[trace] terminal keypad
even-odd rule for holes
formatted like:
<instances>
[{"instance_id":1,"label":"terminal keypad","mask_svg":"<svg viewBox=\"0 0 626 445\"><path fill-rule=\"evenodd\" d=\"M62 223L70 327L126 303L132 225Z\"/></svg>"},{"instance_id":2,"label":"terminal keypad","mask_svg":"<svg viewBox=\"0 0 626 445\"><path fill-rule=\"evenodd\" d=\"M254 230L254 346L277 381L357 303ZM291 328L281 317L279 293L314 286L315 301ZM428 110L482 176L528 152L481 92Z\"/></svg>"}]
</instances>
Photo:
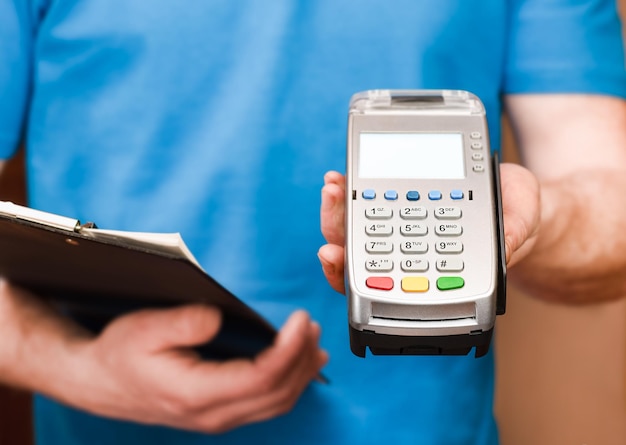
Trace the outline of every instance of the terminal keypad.
<instances>
[{"instance_id":1,"label":"terminal keypad","mask_svg":"<svg viewBox=\"0 0 626 445\"><path fill-rule=\"evenodd\" d=\"M364 229L367 237L365 248L366 255L365 269L369 272L365 285L373 289L388 291L398 286L406 293L424 293L435 287L440 291L444 291L461 288L465 283L462 273L465 267L463 256L463 215L461 202L465 197L463 190L451 190L447 191L431 190L421 194L417 191L408 191L403 195L393 190L378 191L369 189L362 192L362 197L366 200L374 200L377 195L383 198L365 209L367 223ZM434 285L424 273L429 271L438 273ZM388 273L397 269L403 273L399 279L391 277ZM420 196L427 198L421 202Z\"/></svg>"}]
</instances>

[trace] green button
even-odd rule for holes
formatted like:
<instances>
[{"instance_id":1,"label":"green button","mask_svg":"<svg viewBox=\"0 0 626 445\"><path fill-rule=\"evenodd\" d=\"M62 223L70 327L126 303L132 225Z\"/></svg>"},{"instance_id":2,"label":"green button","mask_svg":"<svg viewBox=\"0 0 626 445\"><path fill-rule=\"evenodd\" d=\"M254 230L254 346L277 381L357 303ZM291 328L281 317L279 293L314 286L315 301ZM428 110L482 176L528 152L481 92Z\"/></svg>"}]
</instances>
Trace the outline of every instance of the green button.
<instances>
[{"instance_id":1,"label":"green button","mask_svg":"<svg viewBox=\"0 0 626 445\"><path fill-rule=\"evenodd\" d=\"M437 288L440 290L447 290L458 289L463 287L465 283L463 277L441 277L437 279Z\"/></svg>"}]
</instances>

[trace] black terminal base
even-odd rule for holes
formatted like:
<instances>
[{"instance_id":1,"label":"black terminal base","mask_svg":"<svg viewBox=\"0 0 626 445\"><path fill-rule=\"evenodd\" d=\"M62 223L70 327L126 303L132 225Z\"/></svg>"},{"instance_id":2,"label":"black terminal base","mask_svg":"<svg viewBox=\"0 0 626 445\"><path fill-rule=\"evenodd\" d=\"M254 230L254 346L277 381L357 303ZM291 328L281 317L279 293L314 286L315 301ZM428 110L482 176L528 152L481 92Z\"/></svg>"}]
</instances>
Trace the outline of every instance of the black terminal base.
<instances>
[{"instance_id":1,"label":"black terminal base","mask_svg":"<svg viewBox=\"0 0 626 445\"><path fill-rule=\"evenodd\" d=\"M421 337L378 334L371 331L359 331L350 326L350 347L355 356L366 357L366 350L368 346L372 354L377 355L468 355L473 348L475 348L475 358L485 356L489 351L493 330L473 334L442 336L425 336Z\"/></svg>"}]
</instances>

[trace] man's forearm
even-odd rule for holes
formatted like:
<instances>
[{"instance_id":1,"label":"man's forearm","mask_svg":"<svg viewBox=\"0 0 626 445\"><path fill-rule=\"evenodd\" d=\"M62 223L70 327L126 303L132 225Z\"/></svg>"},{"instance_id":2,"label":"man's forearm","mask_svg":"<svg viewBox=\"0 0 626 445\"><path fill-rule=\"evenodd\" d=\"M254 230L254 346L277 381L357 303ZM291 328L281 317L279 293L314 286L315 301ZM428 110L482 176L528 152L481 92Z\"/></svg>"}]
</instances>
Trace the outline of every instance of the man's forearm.
<instances>
[{"instance_id":1,"label":"man's forearm","mask_svg":"<svg viewBox=\"0 0 626 445\"><path fill-rule=\"evenodd\" d=\"M533 247L525 257L511 269L510 278L531 291L533 295L546 299L573 303L596 302L620 297L626 294L626 233L622 228L626 215L626 207L623 203L626 190L626 101L604 96L566 95L510 96L507 102L524 164L533 172L539 181L541 200L540 209L541 217Z\"/></svg>"}]
</instances>

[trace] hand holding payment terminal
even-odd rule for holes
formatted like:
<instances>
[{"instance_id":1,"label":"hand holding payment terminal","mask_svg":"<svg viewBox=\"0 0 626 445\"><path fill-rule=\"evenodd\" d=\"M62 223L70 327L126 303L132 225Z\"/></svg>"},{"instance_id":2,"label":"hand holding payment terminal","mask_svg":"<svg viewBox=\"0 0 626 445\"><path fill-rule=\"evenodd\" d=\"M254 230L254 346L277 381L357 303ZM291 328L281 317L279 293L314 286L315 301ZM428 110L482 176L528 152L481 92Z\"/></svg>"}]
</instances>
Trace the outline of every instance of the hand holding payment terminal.
<instances>
[{"instance_id":1,"label":"hand holding payment terminal","mask_svg":"<svg viewBox=\"0 0 626 445\"><path fill-rule=\"evenodd\" d=\"M365 357L367 346L374 355L467 355L474 347L476 358L485 355L489 349L496 315L505 313L505 267L498 159L491 155L484 106L476 96L466 91L448 90L372 90L355 94L350 102L347 154L346 215L346 287L348 291L350 343L354 355Z\"/></svg>"}]
</instances>

